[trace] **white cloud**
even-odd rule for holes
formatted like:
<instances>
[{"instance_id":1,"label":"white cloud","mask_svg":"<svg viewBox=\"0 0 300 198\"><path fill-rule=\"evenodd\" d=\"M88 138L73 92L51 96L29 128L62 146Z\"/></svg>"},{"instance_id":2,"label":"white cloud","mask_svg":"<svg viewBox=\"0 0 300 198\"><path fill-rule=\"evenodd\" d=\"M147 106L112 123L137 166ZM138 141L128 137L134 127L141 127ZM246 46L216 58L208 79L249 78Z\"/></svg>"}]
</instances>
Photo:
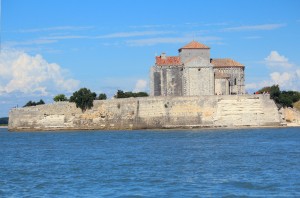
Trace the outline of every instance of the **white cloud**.
<instances>
[{"instance_id":1,"label":"white cloud","mask_svg":"<svg viewBox=\"0 0 300 198\"><path fill-rule=\"evenodd\" d=\"M138 37L147 36L160 35L173 33L175 32L167 31L135 31L133 32L121 32L104 35L96 36L76 35L60 35L43 37L31 40L19 41L14 41L6 42L5 45L11 47L27 46L34 45L40 45L56 43L62 40L79 39L102 39L121 38Z\"/></svg>"},{"instance_id":2,"label":"white cloud","mask_svg":"<svg viewBox=\"0 0 300 198\"><path fill-rule=\"evenodd\" d=\"M187 42L191 40L190 38L168 38L158 37L160 38L155 38L141 39L129 40L125 42L131 46L141 46L150 45L154 45L162 43L182 43Z\"/></svg>"},{"instance_id":3,"label":"white cloud","mask_svg":"<svg viewBox=\"0 0 300 198\"><path fill-rule=\"evenodd\" d=\"M149 91L146 80L147 78L146 76L142 77L142 76L137 77L137 76L118 77L114 76L115 77L109 77L98 79L96 80L96 84L98 84L98 85L96 89L100 90L105 93L109 96L113 96L117 91L118 90L122 90L126 92L129 91L134 91L132 92L141 91ZM100 94L100 91L96 92Z\"/></svg>"},{"instance_id":4,"label":"white cloud","mask_svg":"<svg viewBox=\"0 0 300 198\"><path fill-rule=\"evenodd\" d=\"M297 77L300 78L300 69L297 69L296 72Z\"/></svg>"},{"instance_id":5,"label":"white cloud","mask_svg":"<svg viewBox=\"0 0 300 198\"><path fill-rule=\"evenodd\" d=\"M270 74L271 79L274 84L278 84L282 86L286 86L284 87L291 85L292 81L294 77L291 73L285 72L282 73L278 72L274 72Z\"/></svg>"},{"instance_id":6,"label":"white cloud","mask_svg":"<svg viewBox=\"0 0 300 198\"><path fill-rule=\"evenodd\" d=\"M72 35L63 35L59 36L56 36L46 37L41 40L59 40L74 39L80 39L89 38L88 36Z\"/></svg>"},{"instance_id":7,"label":"white cloud","mask_svg":"<svg viewBox=\"0 0 300 198\"><path fill-rule=\"evenodd\" d=\"M164 43L184 43L189 42L194 39L191 37L158 37L156 38L140 39L130 40L126 41L127 44L131 46L146 46L159 44ZM218 37L214 37L206 36L208 37L204 37L194 38L195 39L201 41L199 42L212 41L220 40L222 39Z\"/></svg>"},{"instance_id":8,"label":"white cloud","mask_svg":"<svg viewBox=\"0 0 300 198\"><path fill-rule=\"evenodd\" d=\"M172 33L174 32L168 31L136 31L132 32L121 32L109 34L95 37L96 38L120 38L135 37L140 36L159 35Z\"/></svg>"},{"instance_id":9,"label":"white cloud","mask_svg":"<svg viewBox=\"0 0 300 198\"><path fill-rule=\"evenodd\" d=\"M271 51L269 55L265 58L263 63L267 66L270 71L269 78L260 82L255 82L246 84L246 89L249 90L257 90L263 87L267 86L271 86L275 84L277 84L280 86L281 90L293 90L300 91L300 67L294 64L290 63L288 58L282 55L281 55L276 51Z\"/></svg>"},{"instance_id":10,"label":"white cloud","mask_svg":"<svg viewBox=\"0 0 300 198\"><path fill-rule=\"evenodd\" d=\"M70 78L66 79L64 75L65 75L65 71L57 64L53 63L49 63L40 55L32 56L26 53L20 51L14 50L6 49L1 52L0 59L0 94L9 94L14 92L18 92L28 94L37 94L46 95L55 90L70 92L74 91L79 85L79 81Z\"/></svg>"},{"instance_id":11,"label":"white cloud","mask_svg":"<svg viewBox=\"0 0 300 198\"><path fill-rule=\"evenodd\" d=\"M17 32L26 33L42 32L53 31L58 31L65 30L72 31L85 30L95 28L92 26L58 26L56 27L51 27L41 28L25 29L20 30Z\"/></svg>"},{"instance_id":12,"label":"white cloud","mask_svg":"<svg viewBox=\"0 0 300 198\"><path fill-rule=\"evenodd\" d=\"M130 26L128 27L131 28L160 28L165 27L163 28L168 27L176 27L176 25L167 24L153 25L155 24L151 25L152 24L148 25L142 25L136 26L138 25Z\"/></svg>"},{"instance_id":13,"label":"white cloud","mask_svg":"<svg viewBox=\"0 0 300 198\"><path fill-rule=\"evenodd\" d=\"M5 45L11 47L22 46L35 45L39 45L50 44L55 43L58 41L53 39L52 40L50 39L37 39L35 40L19 41L13 41L5 42Z\"/></svg>"},{"instance_id":14,"label":"white cloud","mask_svg":"<svg viewBox=\"0 0 300 198\"><path fill-rule=\"evenodd\" d=\"M264 25L259 25L245 26L241 26L228 28L222 29L225 31L248 31L265 30L272 30L280 28L285 26L285 24L262 24Z\"/></svg>"},{"instance_id":15,"label":"white cloud","mask_svg":"<svg viewBox=\"0 0 300 198\"><path fill-rule=\"evenodd\" d=\"M225 26L229 24L226 22L221 22L219 23L212 23L202 24L205 26Z\"/></svg>"},{"instance_id":16,"label":"white cloud","mask_svg":"<svg viewBox=\"0 0 300 198\"><path fill-rule=\"evenodd\" d=\"M288 71L290 72L281 72L283 73L278 72L274 72L270 74L271 79L271 83L274 84L278 84L282 89L287 90L300 90L300 77L297 73ZM300 71L299 69L298 71Z\"/></svg>"},{"instance_id":17,"label":"white cloud","mask_svg":"<svg viewBox=\"0 0 300 198\"><path fill-rule=\"evenodd\" d=\"M147 87L147 81L142 79L139 79L136 83L135 87L134 92L138 92L145 91Z\"/></svg>"},{"instance_id":18,"label":"white cloud","mask_svg":"<svg viewBox=\"0 0 300 198\"><path fill-rule=\"evenodd\" d=\"M281 55L276 51L271 51L269 57L268 55L265 59L265 63L269 66L274 67L291 67L294 65L290 63L289 62L288 58L284 57L286 56Z\"/></svg>"},{"instance_id":19,"label":"white cloud","mask_svg":"<svg viewBox=\"0 0 300 198\"><path fill-rule=\"evenodd\" d=\"M247 83L245 87L247 91L248 90L257 91L257 90L267 86L269 86L273 84L269 81L264 80L264 81L256 83Z\"/></svg>"}]
</instances>

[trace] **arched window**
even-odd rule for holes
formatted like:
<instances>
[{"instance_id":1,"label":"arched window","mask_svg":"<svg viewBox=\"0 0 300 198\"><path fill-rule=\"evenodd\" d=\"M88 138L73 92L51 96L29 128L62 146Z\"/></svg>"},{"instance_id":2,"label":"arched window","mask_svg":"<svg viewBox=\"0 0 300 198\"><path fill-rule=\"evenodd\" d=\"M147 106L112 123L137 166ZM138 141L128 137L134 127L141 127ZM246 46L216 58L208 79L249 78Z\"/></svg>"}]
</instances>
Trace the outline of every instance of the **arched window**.
<instances>
[{"instance_id":1,"label":"arched window","mask_svg":"<svg viewBox=\"0 0 300 198\"><path fill-rule=\"evenodd\" d=\"M237 79L235 77L234 81L234 85L237 85Z\"/></svg>"}]
</instances>

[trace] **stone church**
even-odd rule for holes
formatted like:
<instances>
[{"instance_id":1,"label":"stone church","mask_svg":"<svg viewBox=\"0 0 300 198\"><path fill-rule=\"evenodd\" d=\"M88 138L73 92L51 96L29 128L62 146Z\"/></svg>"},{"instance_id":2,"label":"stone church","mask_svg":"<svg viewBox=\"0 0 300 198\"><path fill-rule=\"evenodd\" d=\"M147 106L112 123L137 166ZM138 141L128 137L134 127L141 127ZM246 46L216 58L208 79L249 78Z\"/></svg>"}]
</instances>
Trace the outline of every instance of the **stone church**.
<instances>
[{"instance_id":1,"label":"stone church","mask_svg":"<svg viewBox=\"0 0 300 198\"><path fill-rule=\"evenodd\" d=\"M210 47L195 41L193 41L178 50L180 55L176 56L167 56L164 52L160 56L156 56L156 61L150 72L150 96L189 96L212 95L226 95L245 94L244 75L244 65L234 60L226 58L222 59L218 59L210 58Z\"/></svg>"}]
</instances>

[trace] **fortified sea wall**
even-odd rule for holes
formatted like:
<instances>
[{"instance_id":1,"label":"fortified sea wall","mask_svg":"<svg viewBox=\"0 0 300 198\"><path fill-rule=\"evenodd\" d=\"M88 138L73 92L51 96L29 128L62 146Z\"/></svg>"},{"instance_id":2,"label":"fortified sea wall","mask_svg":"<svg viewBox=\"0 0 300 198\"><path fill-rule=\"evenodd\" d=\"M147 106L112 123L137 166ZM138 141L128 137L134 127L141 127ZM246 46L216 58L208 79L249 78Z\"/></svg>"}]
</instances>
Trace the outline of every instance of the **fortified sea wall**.
<instances>
[{"instance_id":1,"label":"fortified sea wall","mask_svg":"<svg viewBox=\"0 0 300 198\"><path fill-rule=\"evenodd\" d=\"M86 129L120 130L129 129L152 129L175 128L214 127L242 127L249 126L253 127L268 126L280 126L282 121L274 101L270 100L268 95L223 95L221 96L207 96L167 97L153 97L139 98L117 99L102 101L94 101L93 108L82 113L80 109L76 107L74 103L64 102L60 102L32 107L18 108L12 109L9 114L9 130L13 131L34 130L63 130Z\"/></svg>"}]
</instances>

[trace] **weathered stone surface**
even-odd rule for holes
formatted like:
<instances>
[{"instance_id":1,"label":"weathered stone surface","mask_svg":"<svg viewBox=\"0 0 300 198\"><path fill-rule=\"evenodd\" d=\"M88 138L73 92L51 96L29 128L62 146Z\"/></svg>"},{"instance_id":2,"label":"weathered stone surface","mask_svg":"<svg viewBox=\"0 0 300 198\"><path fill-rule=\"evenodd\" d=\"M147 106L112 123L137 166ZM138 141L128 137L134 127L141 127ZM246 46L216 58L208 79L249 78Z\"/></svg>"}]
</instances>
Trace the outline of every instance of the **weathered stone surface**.
<instances>
[{"instance_id":1,"label":"weathered stone surface","mask_svg":"<svg viewBox=\"0 0 300 198\"><path fill-rule=\"evenodd\" d=\"M94 107L83 113L76 107L74 103L63 102L59 102L52 104L13 109L9 112L9 130L13 131L32 130L48 130L101 129L110 130L133 129L150 129L173 128L206 127L228 127L251 126L255 127L260 126L281 126L281 120L276 105L268 96L258 95L225 95L221 96L206 96L164 97L131 98L127 99L118 99L103 101L94 101Z\"/></svg>"},{"instance_id":2,"label":"weathered stone surface","mask_svg":"<svg viewBox=\"0 0 300 198\"><path fill-rule=\"evenodd\" d=\"M297 109L289 108L284 108L282 109L281 110L281 111L283 118L285 121L288 127L289 126L300 126L300 113Z\"/></svg>"},{"instance_id":3,"label":"weathered stone surface","mask_svg":"<svg viewBox=\"0 0 300 198\"><path fill-rule=\"evenodd\" d=\"M244 75L245 66L229 58L221 59L214 59L210 58L210 48L202 44L194 41L179 49L179 56L167 56L163 52L160 56L156 56L156 60L155 65L150 68L150 96L195 96L220 95L238 95L245 94Z\"/></svg>"}]
</instances>

